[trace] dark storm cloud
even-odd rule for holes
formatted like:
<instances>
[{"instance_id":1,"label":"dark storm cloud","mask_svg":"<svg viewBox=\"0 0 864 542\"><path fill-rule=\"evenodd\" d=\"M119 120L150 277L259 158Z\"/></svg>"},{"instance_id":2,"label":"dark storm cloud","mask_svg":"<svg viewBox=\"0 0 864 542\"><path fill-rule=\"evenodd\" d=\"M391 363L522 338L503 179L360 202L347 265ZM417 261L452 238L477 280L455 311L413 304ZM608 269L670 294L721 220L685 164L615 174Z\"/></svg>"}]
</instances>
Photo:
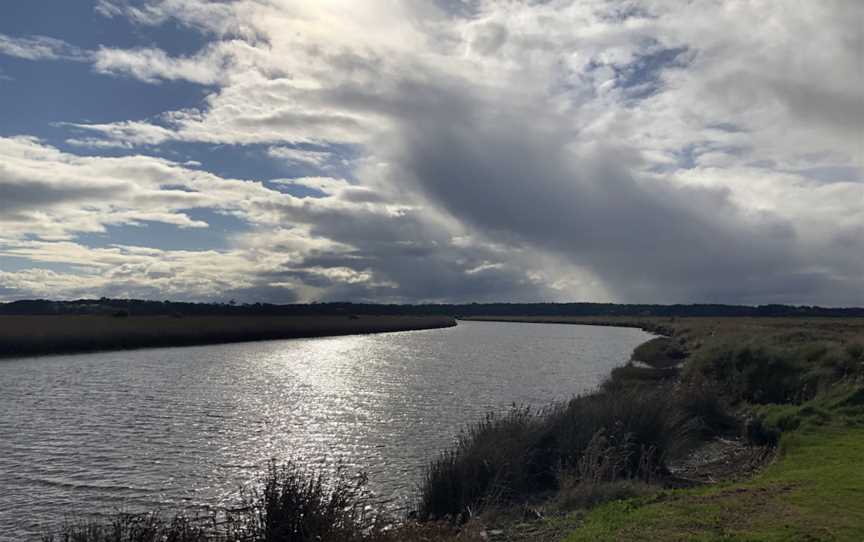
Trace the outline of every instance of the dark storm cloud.
<instances>
[{"instance_id":1,"label":"dark storm cloud","mask_svg":"<svg viewBox=\"0 0 864 542\"><path fill-rule=\"evenodd\" d=\"M799 254L793 225L767 213L745 213L732 202L728 190L686 187L631 173L639 166L636 154L626 147L572 145L573 135L555 118L532 106L519 108L456 88L424 86L424 92L401 96L399 143L389 150L404 179L413 181L420 190L455 217L490 236L564 255L575 264L586 267L607 284L619 298L634 301L664 301L699 300L741 302L778 298L802 300L824 296L838 285L828 273L808 273Z\"/></svg>"},{"instance_id":2,"label":"dark storm cloud","mask_svg":"<svg viewBox=\"0 0 864 542\"><path fill-rule=\"evenodd\" d=\"M324 253L312 254L288 268L264 274L260 278L269 282L297 279L307 285L327 289L323 300L411 301L518 300L550 299L550 293L547 288L528 279L525 270L502 260L502 255L480 244L460 246L454 244L449 234L420 211L408 211L393 215L359 211L351 213L323 208L303 218L311 223L311 235L329 239L353 247L351 251L340 253ZM373 275L371 281L347 282L310 269L344 268ZM291 216L295 221L298 217L295 209Z\"/></svg>"}]
</instances>

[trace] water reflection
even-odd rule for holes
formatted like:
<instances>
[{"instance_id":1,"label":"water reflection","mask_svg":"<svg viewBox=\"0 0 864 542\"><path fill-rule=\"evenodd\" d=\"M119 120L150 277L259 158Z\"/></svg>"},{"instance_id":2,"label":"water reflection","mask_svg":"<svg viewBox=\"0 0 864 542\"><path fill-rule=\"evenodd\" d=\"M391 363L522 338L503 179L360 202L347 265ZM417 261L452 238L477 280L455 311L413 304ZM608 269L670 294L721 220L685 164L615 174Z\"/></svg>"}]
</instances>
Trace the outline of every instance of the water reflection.
<instances>
[{"instance_id":1,"label":"water reflection","mask_svg":"<svg viewBox=\"0 0 864 542\"><path fill-rule=\"evenodd\" d=\"M639 330L577 326L463 322L457 328L413 332L54 357L0 362L0 495L0 540L16 540L39 531L39 525L64 520L57 514L99 511L218 506L232 502L238 490L268 458L294 458L318 468L333 468L336 462L369 472L371 487L383 498L403 502L413 489L423 463L449 443L462 425L489 410L500 410L513 403L541 405L593 387L648 336Z\"/></svg>"}]
</instances>

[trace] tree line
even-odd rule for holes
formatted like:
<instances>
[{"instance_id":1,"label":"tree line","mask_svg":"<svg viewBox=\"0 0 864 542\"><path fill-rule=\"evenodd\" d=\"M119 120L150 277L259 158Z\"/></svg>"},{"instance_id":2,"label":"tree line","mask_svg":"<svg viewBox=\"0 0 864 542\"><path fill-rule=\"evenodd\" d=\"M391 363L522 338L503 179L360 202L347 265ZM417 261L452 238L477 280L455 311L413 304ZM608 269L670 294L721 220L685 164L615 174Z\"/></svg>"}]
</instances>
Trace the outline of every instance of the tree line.
<instances>
[{"instance_id":1,"label":"tree line","mask_svg":"<svg viewBox=\"0 0 864 542\"><path fill-rule=\"evenodd\" d=\"M191 302L101 298L57 301L51 300L21 300L0 304L0 315L60 315L83 314L168 315L172 316L197 315L235 315L302 316L362 314L367 315L445 315L459 317L482 316L504 316L585 317L589 316L664 317L790 317L864 317L864 308L858 307L839 308L774 304L766 305L687 304L662 305L658 304L574 303L478 303L456 304L379 304L342 302L299 304L239 303L231 301L226 303L197 303Z\"/></svg>"}]
</instances>

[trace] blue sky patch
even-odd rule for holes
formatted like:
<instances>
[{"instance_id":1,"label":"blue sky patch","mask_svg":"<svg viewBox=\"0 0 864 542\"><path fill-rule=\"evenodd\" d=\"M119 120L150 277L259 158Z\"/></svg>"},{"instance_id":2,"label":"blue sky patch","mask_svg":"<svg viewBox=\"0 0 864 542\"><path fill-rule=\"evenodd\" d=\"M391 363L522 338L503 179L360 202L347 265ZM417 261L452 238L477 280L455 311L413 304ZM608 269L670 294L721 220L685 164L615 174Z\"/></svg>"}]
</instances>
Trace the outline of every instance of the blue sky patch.
<instances>
[{"instance_id":1,"label":"blue sky patch","mask_svg":"<svg viewBox=\"0 0 864 542\"><path fill-rule=\"evenodd\" d=\"M206 209L192 209L184 213L194 220L208 222L209 228L183 228L170 224L146 221L139 225L106 226L104 233L89 233L81 234L76 237L76 242L92 248L103 248L115 245L150 247L166 250L223 250L229 248L227 236L249 230L249 225L239 218Z\"/></svg>"},{"instance_id":2,"label":"blue sky patch","mask_svg":"<svg viewBox=\"0 0 864 542\"><path fill-rule=\"evenodd\" d=\"M158 47L172 56L193 54L207 44L209 37L171 20L157 26L148 26L137 24L123 17L106 18L95 10L96 2L85 0L12 0L3 3L3 16L0 20L0 32L16 37L45 36L62 40L82 49L96 49L103 46L127 49L149 47Z\"/></svg>"}]
</instances>

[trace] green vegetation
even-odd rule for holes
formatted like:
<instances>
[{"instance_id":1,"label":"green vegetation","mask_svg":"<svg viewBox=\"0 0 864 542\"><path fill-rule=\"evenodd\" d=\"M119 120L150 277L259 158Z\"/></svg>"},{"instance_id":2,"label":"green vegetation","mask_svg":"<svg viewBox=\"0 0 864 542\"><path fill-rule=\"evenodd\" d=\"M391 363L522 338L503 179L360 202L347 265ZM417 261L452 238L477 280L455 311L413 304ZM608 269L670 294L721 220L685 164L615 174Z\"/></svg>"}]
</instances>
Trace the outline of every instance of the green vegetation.
<instances>
[{"instance_id":1,"label":"green vegetation","mask_svg":"<svg viewBox=\"0 0 864 542\"><path fill-rule=\"evenodd\" d=\"M630 366L617 371L595 392L537 412L516 408L504 416L489 415L460 434L454 447L444 452L428 466L421 489L418 510L420 519L465 519L491 507L512 505L540 495L563 491L569 494L568 500L599 501L647 483L659 482L667 475L669 461L682 456L701 439L737 429L738 423L726 404L711 387L694 381L674 382L671 378L673 369L645 369ZM634 378L632 371L645 371L660 376L655 378Z\"/></svg>"},{"instance_id":2,"label":"green vegetation","mask_svg":"<svg viewBox=\"0 0 864 542\"><path fill-rule=\"evenodd\" d=\"M518 408L503 416L488 415L484 420L471 426L459 436L456 446L442 453L428 468L422 485L418 512L421 519L466 518L491 506L516 502L530 495L559 489L565 476L571 485L576 481L593 484L623 480L652 480L664 469L666 459L688 444L688 421L676 403L662 400L663 391L621 388L575 398L567 403L537 413Z\"/></svg>"},{"instance_id":3,"label":"green vegetation","mask_svg":"<svg viewBox=\"0 0 864 542\"><path fill-rule=\"evenodd\" d=\"M675 335L695 350L682 373L681 382L702 382L718 391L721 397L745 421L741 432L754 443L779 444L777 459L754 478L738 483L727 482L699 488L656 492L652 495L616 500L589 511L581 526L565 539L569 542L588 540L861 540L864 536L864 395L864 324L854 320L812 321L694 319L677 324Z\"/></svg>"},{"instance_id":4,"label":"green vegetation","mask_svg":"<svg viewBox=\"0 0 864 542\"><path fill-rule=\"evenodd\" d=\"M687 354L679 342L671 338L665 337L658 337L640 345L635 349L632 357L634 361L643 363L657 369L666 369L674 367L682 363Z\"/></svg>"},{"instance_id":5,"label":"green vegetation","mask_svg":"<svg viewBox=\"0 0 864 542\"><path fill-rule=\"evenodd\" d=\"M772 423L791 429L780 439L780 455L776 461L753 479L742 483L718 485L706 488L665 492L649 497L612 502L590 511L582 526L566 538L568 542L607 540L752 540L777 541L802 540L864 540L864 397L861 386L845 386L797 407L774 406L758 410Z\"/></svg>"},{"instance_id":6,"label":"green vegetation","mask_svg":"<svg viewBox=\"0 0 864 542\"><path fill-rule=\"evenodd\" d=\"M133 316L119 312L112 316L80 315L46 316L0 316L0 358L52 354L155 347L182 346L250 341L412 330L446 327L456 325L452 318L441 316L359 316L355 315L329 316L253 316L246 315L198 316Z\"/></svg>"},{"instance_id":7,"label":"green vegetation","mask_svg":"<svg viewBox=\"0 0 864 542\"><path fill-rule=\"evenodd\" d=\"M738 318L522 317L501 318L509 321L638 326L667 336L647 342L633 353L634 362L616 369L594 397L612 393L658 394L656 398L674 406L682 443L697 442L691 453L686 445L677 447L684 454L668 454L666 464L683 464L689 456L738 436L755 447L752 452L739 443L740 454L721 455L713 472L683 485L673 476L658 476L648 482L625 478L590 479L571 467L559 474L558 485L542 493L514 495L549 511L550 518L540 524L573 524L566 535L552 529L530 540L861 540L864 521L862 465L864 448L864 319ZM777 446L774 462L755 476L750 474L765 455L758 446ZM490 524L504 528L508 537L518 532L513 523L488 516ZM622 418L610 417L608 424L627 424L628 413ZM614 451L603 454L615 464ZM591 457L590 450L582 450L583 457ZM475 457L474 464L487 465Z\"/></svg>"}]
</instances>

